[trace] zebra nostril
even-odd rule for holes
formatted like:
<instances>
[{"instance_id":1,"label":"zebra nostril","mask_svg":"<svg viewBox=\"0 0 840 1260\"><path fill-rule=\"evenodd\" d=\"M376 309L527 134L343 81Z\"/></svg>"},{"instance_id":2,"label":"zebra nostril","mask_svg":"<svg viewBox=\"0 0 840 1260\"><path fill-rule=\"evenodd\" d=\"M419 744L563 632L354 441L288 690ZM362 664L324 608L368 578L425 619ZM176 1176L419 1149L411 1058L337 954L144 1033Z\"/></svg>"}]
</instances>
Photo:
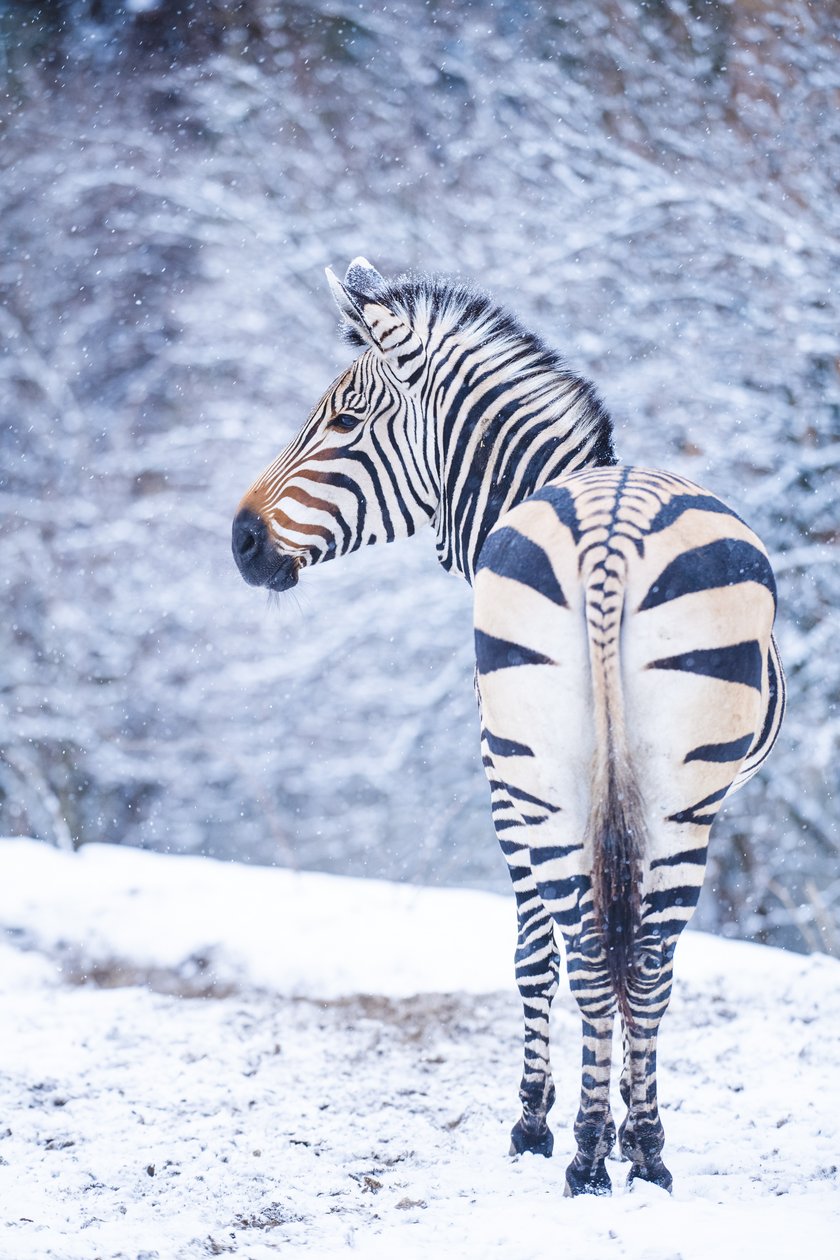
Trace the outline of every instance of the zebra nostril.
<instances>
[{"instance_id":1,"label":"zebra nostril","mask_svg":"<svg viewBox=\"0 0 840 1260\"><path fill-rule=\"evenodd\" d=\"M258 541L256 535L249 530L242 534L239 543L239 553L242 559L248 559L256 550L258 546Z\"/></svg>"},{"instance_id":2,"label":"zebra nostril","mask_svg":"<svg viewBox=\"0 0 840 1260\"><path fill-rule=\"evenodd\" d=\"M266 579L267 573L262 570L266 568L267 559L266 555L268 535L266 527L260 516L248 508L243 508L234 519L232 531L232 549L235 561L244 579L254 584L260 584Z\"/></svg>"}]
</instances>

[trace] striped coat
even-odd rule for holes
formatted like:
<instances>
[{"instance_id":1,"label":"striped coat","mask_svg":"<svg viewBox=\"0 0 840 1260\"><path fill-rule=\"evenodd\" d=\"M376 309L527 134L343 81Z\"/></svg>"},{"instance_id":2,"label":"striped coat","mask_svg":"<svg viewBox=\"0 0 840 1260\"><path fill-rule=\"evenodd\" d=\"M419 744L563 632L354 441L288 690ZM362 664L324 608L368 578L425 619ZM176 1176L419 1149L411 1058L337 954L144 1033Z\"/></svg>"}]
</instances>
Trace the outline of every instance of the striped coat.
<instances>
[{"instance_id":1,"label":"striped coat","mask_svg":"<svg viewBox=\"0 0 840 1260\"><path fill-rule=\"evenodd\" d=\"M772 633L776 589L765 549L746 524L714 495L673 474L616 465L609 417L591 387L489 300L448 282L405 278L389 284L364 259L356 259L342 282L328 273L348 339L363 352L325 394L297 436L247 492L234 519L233 554L246 581L280 591L293 587L305 567L433 524L441 565L474 583L476 684L495 829L511 872L518 912L516 975L523 1003L525 1034L520 1116L512 1130L512 1151L551 1154L554 1141L546 1119L554 1099L549 1053L549 1012L558 981L560 944L582 1020L583 1066L574 1158L566 1170L566 1193L606 1193L611 1185L604 1161L617 1139L635 1177L669 1188L656 1086L656 1040L670 995L675 944L696 905L703 877L710 828L723 799L756 772L776 738L785 702L783 676ZM610 1100L610 1051L616 1012L620 1016L625 1050L620 1086L627 1112L617 1136Z\"/></svg>"}]
</instances>

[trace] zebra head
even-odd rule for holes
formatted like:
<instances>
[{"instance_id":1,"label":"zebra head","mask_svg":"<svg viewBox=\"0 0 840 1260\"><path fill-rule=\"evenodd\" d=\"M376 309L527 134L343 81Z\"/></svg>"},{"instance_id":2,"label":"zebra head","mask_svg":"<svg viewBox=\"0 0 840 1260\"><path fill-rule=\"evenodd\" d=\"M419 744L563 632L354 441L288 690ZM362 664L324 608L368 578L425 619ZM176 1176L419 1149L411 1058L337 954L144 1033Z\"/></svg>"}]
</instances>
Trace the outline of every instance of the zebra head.
<instances>
[{"instance_id":1,"label":"zebra head","mask_svg":"<svg viewBox=\"0 0 840 1260\"><path fill-rule=\"evenodd\" d=\"M356 258L342 282L327 272L348 340L363 352L327 391L297 436L248 491L233 523L233 553L247 582L282 592L295 584L301 568L372 543L410 535L428 519L435 523L437 556L444 568L472 580L483 542L502 513L562 473L589 465L614 463L610 419L589 383L568 370L561 358L480 292L442 277L404 276L387 282L365 259Z\"/></svg>"},{"instance_id":2,"label":"zebra head","mask_svg":"<svg viewBox=\"0 0 840 1260\"><path fill-rule=\"evenodd\" d=\"M409 536L433 516L439 500L427 430L423 423L420 394L426 359L423 341L402 310L389 300L387 282L364 258L352 261L342 284L329 268L326 276L343 319L346 338L363 350L350 367L329 387L295 438L261 475L244 496L233 523L232 548L240 572L247 583L283 592L296 584L301 568L354 551L362 545Z\"/></svg>"}]
</instances>

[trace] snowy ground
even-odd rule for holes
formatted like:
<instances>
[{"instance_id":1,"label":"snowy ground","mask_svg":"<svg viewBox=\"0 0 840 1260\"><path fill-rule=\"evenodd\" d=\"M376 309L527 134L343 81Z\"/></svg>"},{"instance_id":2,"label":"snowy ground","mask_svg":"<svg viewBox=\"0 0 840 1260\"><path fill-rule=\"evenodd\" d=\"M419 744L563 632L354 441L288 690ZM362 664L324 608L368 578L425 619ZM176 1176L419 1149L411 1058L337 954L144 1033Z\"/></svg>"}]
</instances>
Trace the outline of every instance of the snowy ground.
<instances>
[{"instance_id":1,"label":"snowy ground","mask_svg":"<svg viewBox=\"0 0 840 1260\"><path fill-rule=\"evenodd\" d=\"M460 1257L667 1260L721 1260L747 1252L765 1259L836 1257L840 1226L840 964L689 934L678 948L676 991L661 1040L660 1084L674 1196L643 1186L624 1190L625 1165L612 1164L613 1199L564 1200L561 1193L578 1085L578 1023L567 995L558 996L554 1026L556 1158L506 1158L519 1074L519 1008L512 982L513 905L494 895L392 886L91 846L72 856L24 840L0 843L0 966L3 1020L0 1132L0 1260L54 1257L60 1260L181 1260L227 1254L259 1260L284 1254L386 1258Z\"/></svg>"}]
</instances>

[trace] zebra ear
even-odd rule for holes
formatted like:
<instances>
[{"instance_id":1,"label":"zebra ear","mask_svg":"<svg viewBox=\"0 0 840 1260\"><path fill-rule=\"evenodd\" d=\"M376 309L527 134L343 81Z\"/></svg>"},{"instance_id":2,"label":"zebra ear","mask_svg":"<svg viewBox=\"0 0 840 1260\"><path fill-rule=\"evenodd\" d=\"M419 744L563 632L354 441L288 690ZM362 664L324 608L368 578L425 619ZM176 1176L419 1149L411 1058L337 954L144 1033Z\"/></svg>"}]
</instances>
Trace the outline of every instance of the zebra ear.
<instances>
[{"instance_id":1,"label":"zebra ear","mask_svg":"<svg viewBox=\"0 0 840 1260\"><path fill-rule=\"evenodd\" d=\"M364 293L355 290L341 283L331 268L327 267L325 271L330 288L340 314L348 327L359 336L364 344L368 345L372 344L369 332L363 316L362 310L365 299ZM353 269L351 264L348 273Z\"/></svg>"},{"instance_id":2,"label":"zebra ear","mask_svg":"<svg viewBox=\"0 0 840 1260\"><path fill-rule=\"evenodd\" d=\"M348 266L344 280L345 286L367 297L373 297L383 294L387 287L386 281L367 259L358 255Z\"/></svg>"},{"instance_id":3,"label":"zebra ear","mask_svg":"<svg viewBox=\"0 0 840 1260\"><path fill-rule=\"evenodd\" d=\"M361 344L371 347L383 357L395 375L408 384L414 384L419 378L419 372L423 359L423 344L404 315L388 306L384 299L385 283L376 271L362 259L355 259L348 269L348 276L358 280L360 271L364 283L373 287L375 276L379 283L373 292L360 291L355 285L342 284L330 268L326 269L327 278L340 313L346 324Z\"/></svg>"}]
</instances>

